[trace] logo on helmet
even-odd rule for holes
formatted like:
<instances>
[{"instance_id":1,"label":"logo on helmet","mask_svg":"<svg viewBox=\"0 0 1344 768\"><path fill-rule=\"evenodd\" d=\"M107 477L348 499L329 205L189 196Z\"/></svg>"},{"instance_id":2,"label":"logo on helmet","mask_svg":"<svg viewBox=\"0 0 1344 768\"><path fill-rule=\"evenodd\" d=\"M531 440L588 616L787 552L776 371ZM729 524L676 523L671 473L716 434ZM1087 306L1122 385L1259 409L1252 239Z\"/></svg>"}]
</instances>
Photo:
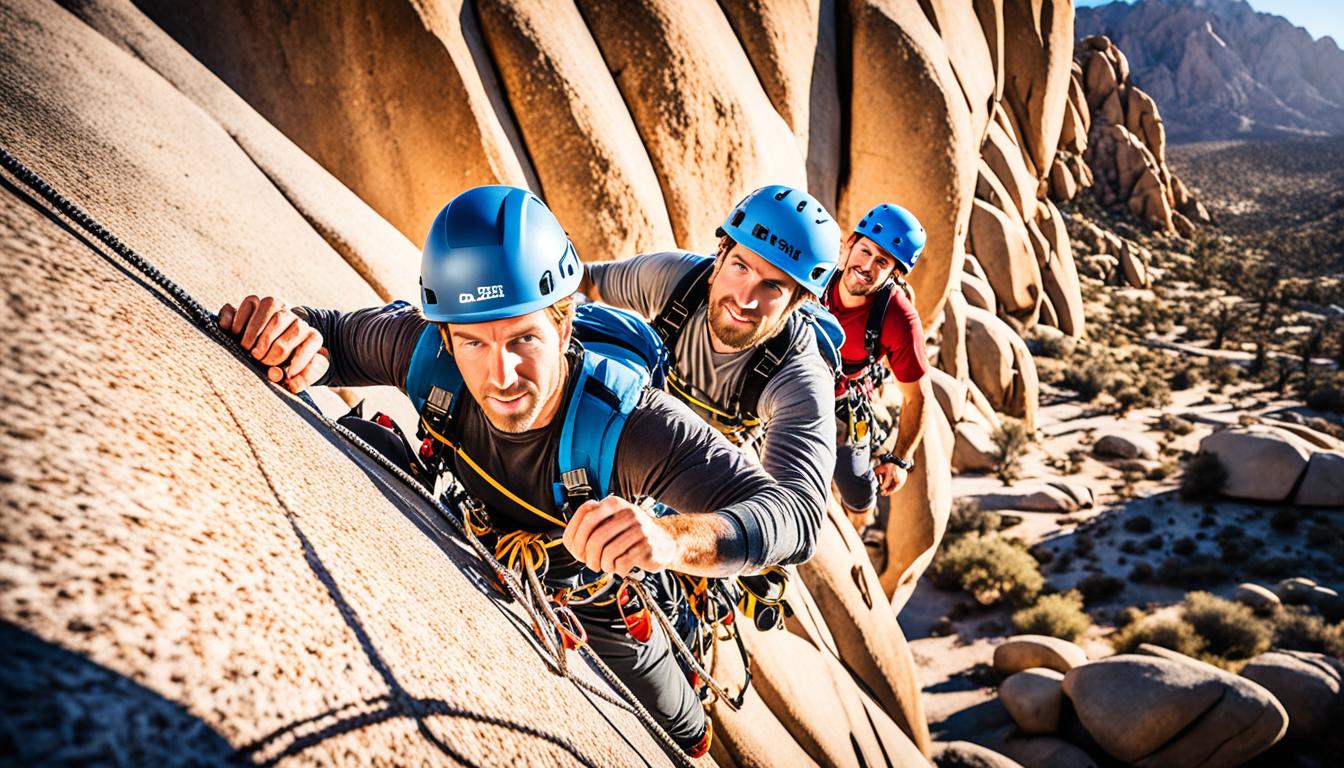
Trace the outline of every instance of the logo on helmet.
<instances>
[{"instance_id":1,"label":"logo on helmet","mask_svg":"<svg viewBox=\"0 0 1344 768\"><path fill-rule=\"evenodd\" d=\"M459 303L470 303L487 300L501 298L505 296L503 285L478 286L476 295L464 292L459 294L458 299Z\"/></svg>"},{"instance_id":2,"label":"logo on helmet","mask_svg":"<svg viewBox=\"0 0 1344 768\"><path fill-rule=\"evenodd\" d=\"M786 240L771 233L769 229L758 223L753 226L752 234L755 238L767 242L797 262L804 254L801 249L791 244Z\"/></svg>"}]
</instances>

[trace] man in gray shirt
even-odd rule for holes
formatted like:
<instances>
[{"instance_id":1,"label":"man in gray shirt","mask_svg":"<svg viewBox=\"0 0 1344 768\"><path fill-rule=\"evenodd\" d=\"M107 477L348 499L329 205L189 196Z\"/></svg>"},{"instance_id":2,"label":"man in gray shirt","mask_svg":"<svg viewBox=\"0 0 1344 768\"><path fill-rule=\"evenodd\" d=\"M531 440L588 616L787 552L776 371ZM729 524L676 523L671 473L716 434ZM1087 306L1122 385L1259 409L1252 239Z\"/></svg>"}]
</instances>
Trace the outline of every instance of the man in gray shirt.
<instances>
[{"instance_id":1,"label":"man in gray shirt","mask_svg":"<svg viewBox=\"0 0 1344 768\"><path fill-rule=\"evenodd\" d=\"M638 373L572 344L574 305L570 296L580 282L581 266L560 225L535 195L510 187L481 187L459 195L439 214L430 232L422 265L423 314L404 303L353 312L288 307L274 298L250 297L220 310L219 323L268 368L268 378L296 392L311 384L397 386L406 391L419 363L451 370L470 397L452 397L450 432L434 431L430 406L417 402L424 425L465 490L484 504L497 541L518 530L544 538L562 526L563 537L545 548L545 583L564 588L583 578L583 569L626 576L637 570L722 577L807 558L815 535L791 530L792 518L779 512L790 504L792 495L670 395L644 387ZM704 709L660 632L639 643L629 633L616 604L576 607L590 645L622 678L663 727L690 755L704 754L712 734ZM556 492L563 440L576 400L590 395L611 404L616 440L609 483L580 504ZM656 518L634 501L651 497L681 512ZM670 579L645 578L659 603L670 602ZM590 467L593 477L606 474L603 467Z\"/></svg>"},{"instance_id":2,"label":"man in gray shirt","mask_svg":"<svg viewBox=\"0 0 1344 768\"><path fill-rule=\"evenodd\" d=\"M667 341L672 360L667 389L740 445L757 449L763 468L789 493L788 504L775 519L807 531L809 552L825 514L836 455L833 411L835 376L817 350L817 339L795 311L803 301L821 295L838 261L841 231L821 204L804 192L780 185L759 189L740 202L719 231L720 247L716 258L680 251L644 254L623 261L589 264L581 288L591 299L632 310L650 319Z\"/></svg>"}]
</instances>

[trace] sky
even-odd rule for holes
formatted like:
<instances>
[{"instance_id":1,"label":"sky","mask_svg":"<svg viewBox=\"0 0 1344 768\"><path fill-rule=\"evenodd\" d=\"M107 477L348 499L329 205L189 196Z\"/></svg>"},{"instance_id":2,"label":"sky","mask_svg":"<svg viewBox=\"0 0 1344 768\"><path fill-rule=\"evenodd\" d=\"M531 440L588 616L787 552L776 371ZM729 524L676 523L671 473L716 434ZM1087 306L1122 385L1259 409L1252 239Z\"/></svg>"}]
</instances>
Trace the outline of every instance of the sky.
<instances>
[{"instance_id":1,"label":"sky","mask_svg":"<svg viewBox=\"0 0 1344 768\"><path fill-rule=\"evenodd\" d=\"M1248 0L1251 7L1258 11L1283 16L1295 25L1305 28L1315 39L1328 35L1334 38L1337 45L1344 47L1344 3L1339 0ZM1089 7L1107 4L1110 0L1075 0L1075 6L1085 6Z\"/></svg>"}]
</instances>

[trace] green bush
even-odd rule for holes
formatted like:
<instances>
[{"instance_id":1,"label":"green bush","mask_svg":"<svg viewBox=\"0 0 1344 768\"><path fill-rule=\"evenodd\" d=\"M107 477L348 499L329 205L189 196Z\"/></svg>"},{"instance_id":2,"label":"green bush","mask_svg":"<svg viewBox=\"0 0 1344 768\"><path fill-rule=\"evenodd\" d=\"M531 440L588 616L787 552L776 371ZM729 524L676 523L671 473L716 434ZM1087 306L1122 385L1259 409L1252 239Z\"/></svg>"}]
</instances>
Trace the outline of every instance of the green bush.
<instances>
[{"instance_id":1,"label":"green bush","mask_svg":"<svg viewBox=\"0 0 1344 768\"><path fill-rule=\"evenodd\" d=\"M995 474L1005 485L1011 485L1020 477L1022 459L1033 440L1031 433L1024 422L1010 417L1004 417L1000 427L994 430L991 439L997 450Z\"/></svg>"},{"instance_id":2,"label":"green bush","mask_svg":"<svg viewBox=\"0 0 1344 768\"><path fill-rule=\"evenodd\" d=\"M1083 597L1076 591L1042 596L1033 606L1016 611L1012 616L1013 625L1019 632L1046 635L1073 641L1083 634L1093 623L1083 608Z\"/></svg>"},{"instance_id":3,"label":"green bush","mask_svg":"<svg viewBox=\"0 0 1344 768\"><path fill-rule=\"evenodd\" d=\"M999 530L1003 527L1001 515L993 511L982 510L977 499L963 497L955 502L949 516L946 529L946 536L948 540L970 533L988 534Z\"/></svg>"},{"instance_id":4,"label":"green bush","mask_svg":"<svg viewBox=\"0 0 1344 768\"><path fill-rule=\"evenodd\" d=\"M954 541L941 550L932 566L932 575L936 584L945 588L959 588L967 592L981 605L992 605L1005 602L1021 605L1030 603L1045 585L1036 561L1028 552L996 536L987 536L976 533L967 535Z\"/></svg>"},{"instance_id":5,"label":"green bush","mask_svg":"<svg viewBox=\"0 0 1344 768\"><path fill-rule=\"evenodd\" d=\"M1156 619L1150 617L1139 621L1134 621L1106 638L1117 653L1132 653L1137 651L1139 645L1146 643L1170 649L1189 656L1197 656L1203 649L1205 641L1186 620L1174 618Z\"/></svg>"},{"instance_id":6,"label":"green bush","mask_svg":"<svg viewBox=\"0 0 1344 768\"><path fill-rule=\"evenodd\" d=\"M1195 588L1211 586L1227 580L1230 576L1229 568L1211 555L1198 555L1190 558L1173 557L1165 559L1158 569L1157 579L1160 583L1187 588Z\"/></svg>"},{"instance_id":7,"label":"green bush","mask_svg":"<svg viewBox=\"0 0 1344 768\"><path fill-rule=\"evenodd\" d=\"M1273 635L1273 630L1267 622L1257 617L1249 606L1220 598L1206 592L1193 592L1186 596L1184 615L1186 620L1206 642L1204 650L1209 654L1233 661L1248 659L1268 649Z\"/></svg>"},{"instance_id":8,"label":"green bush","mask_svg":"<svg viewBox=\"0 0 1344 768\"><path fill-rule=\"evenodd\" d=\"M1227 471L1215 454L1201 451L1187 463L1180 484L1180 493L1185 499L1195 500L1213 497L1220 492L1227 480Z\"/></svg>"},{"instance_id":9,"label":"green bush","mask_svg":"<svg viewBox=\"0 0 1344 768\"><path fill-rule=\"evenodd\" d=\"M1122 579L1104 574L1092 574L1079 581L1076 586L1086 604L1090 605L1107 600L1116 596L1124 589L1125 584Z\"/></svg>"},{"instance_id":10,"label":"green bush","mask_svg":"<svg viewBox=\"0 0 1344 768\"><path fill-rule=\"evenodd\" d=\"M1303 607L1286 606L1273 615L1271 619L1274 636L1273 643L1275 647L1284 649L1323 653L1344 661L1344 622L1329 624Z\"/></svg>"}]
</instances>

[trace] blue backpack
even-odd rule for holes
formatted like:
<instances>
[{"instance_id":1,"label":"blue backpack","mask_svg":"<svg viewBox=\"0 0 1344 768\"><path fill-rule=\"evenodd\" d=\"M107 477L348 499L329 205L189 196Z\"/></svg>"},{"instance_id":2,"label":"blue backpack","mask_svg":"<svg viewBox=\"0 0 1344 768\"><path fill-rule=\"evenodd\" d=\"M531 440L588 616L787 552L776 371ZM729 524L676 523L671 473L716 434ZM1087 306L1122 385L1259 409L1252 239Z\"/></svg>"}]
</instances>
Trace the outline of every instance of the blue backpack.
<instances>
[{"instance_id":1,"label":"blue backpack","mask_svg":"<svg viewBox=\"0 0 1344 768\"><path fill-rule=\"evenodd\" d=\"M603 305L587 304L577 308L573 333L585 349L565 409L558 458L559 482L555 483L555 504L576 506L590 498L603 498L611 492L616 450L626 421L639 402L645 388L653 382L662 383L667 358L660 339L646 323L631 313ZM422 330L408 369L406 391L421 418L419 438L445 442L457 440L452 421L465 386L453 356L446 351L438 327L432 324Z\"/></svg>"}]
</instances>

